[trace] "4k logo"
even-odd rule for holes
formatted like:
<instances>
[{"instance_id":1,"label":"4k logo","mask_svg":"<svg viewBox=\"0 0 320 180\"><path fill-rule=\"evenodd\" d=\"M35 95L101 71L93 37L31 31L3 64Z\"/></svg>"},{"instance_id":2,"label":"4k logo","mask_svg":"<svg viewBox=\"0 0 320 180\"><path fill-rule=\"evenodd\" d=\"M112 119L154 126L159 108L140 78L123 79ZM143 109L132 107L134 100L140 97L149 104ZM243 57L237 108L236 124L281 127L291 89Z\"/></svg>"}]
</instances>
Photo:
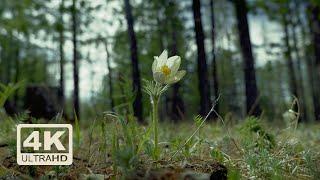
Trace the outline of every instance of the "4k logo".
<instances>
[{"instance_id":1,"label":"4k logo","mask_svg":"<svg viewBox=\"0 0 320 180\"><path fill-rule=\"evenodd\" d=\"M72 126L69 124L19 124L17 127L17 163L20 165L71 165L73 160L72 145Z\"/></svg>"}]
</instances>

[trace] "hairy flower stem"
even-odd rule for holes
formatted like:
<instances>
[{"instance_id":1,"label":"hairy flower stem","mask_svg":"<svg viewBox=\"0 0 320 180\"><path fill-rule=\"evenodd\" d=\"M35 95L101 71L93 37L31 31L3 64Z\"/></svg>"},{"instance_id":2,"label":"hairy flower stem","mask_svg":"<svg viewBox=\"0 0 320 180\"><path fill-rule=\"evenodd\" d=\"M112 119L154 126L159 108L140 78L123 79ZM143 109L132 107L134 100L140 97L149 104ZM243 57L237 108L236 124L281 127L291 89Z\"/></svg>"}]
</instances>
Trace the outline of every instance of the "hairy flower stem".
<instances>
[{"instance_id":1,"label":"hairy flower stem","mask_svg":"<svg viewBox=\"0 0 320 180\"><path fill-rule=\"evenodd\" d=\"M152 97L152 121L153 125L154 139L154 156L155 160L158 160L159 153L158 144L158 106L159 98L160 96L155 95L153 96Z\"/></svg>"},{"instance_id":2,"label":"hairy flower stem","mask_svg":"<svg viewBox=\"0 0 320 180\"><path fill-rule=\"evenodd\" d=\"M161 84L157 82L155 82L147 81L147 83L144 88L144 91L149 94L152 107L151 121L149 129L153 132L153 141L154 145L152 151L152 155L153 159L157 161L159 159L161 150L160 149L158 145L159 144L158 137L159 133L158 130L159 126L158 107L159 101L162 94L167 90L168 86L168 85Z\"/></svg>"}]
</instances>

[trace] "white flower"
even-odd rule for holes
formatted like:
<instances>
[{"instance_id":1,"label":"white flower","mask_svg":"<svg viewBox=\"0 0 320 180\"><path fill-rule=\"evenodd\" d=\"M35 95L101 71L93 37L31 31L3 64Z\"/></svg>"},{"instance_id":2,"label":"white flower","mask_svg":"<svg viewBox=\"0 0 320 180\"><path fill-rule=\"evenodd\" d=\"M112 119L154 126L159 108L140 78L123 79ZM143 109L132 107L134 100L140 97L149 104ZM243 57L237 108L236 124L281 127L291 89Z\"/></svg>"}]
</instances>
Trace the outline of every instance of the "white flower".
<instances>
[{"instance_id":1,"label":"white flower","mask_svg":"<svg viewBox=\"0 0 320 180\"><path fill-rule=\"evenodd\" d=\"M295 127L298 119L296 118L298 118L298 114L296 112L291 109L290 109L284 113L283 112L283 116L282 114L285 123L287 127Z\"/></svg>"},{"instance_id":2,"label":"white flower","mask_svg":"<svg viewBox=\"0 0 320 180\"><path fill-rule=\"evenodd\" d=\"M283 112L283 116L284 120L290 122L296 119L297 117L296 112L294 112L294 111L290 109L284 113Z\"/></svg>"},{"instance_id":3,"label":"white flower","mask_svg":"<svg viewBox=\"0 0 320 180\"><path fill-rule=\"evenodd\" d=\"M167 50L164 50L159 57L157 56L154 57L154 61L152 65L153 76L155 81L161 84L172 84L177 82L186 74L185 70L178 71L180 66L181 60L180 56L173 56L168 58L168 54Z\"/></svg>"}]
</instances>

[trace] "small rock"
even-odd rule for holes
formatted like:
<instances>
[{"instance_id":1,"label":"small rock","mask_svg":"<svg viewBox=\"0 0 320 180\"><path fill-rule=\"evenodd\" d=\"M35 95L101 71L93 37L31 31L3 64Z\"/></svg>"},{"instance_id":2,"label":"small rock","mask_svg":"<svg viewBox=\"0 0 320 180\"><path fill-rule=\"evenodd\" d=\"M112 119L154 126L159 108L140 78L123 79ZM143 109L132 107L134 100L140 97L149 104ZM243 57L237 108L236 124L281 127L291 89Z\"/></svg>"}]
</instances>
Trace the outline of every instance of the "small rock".
<instances>
[{"instance_id":1,"label":"small rock","mask_svg":"<svg viewBox=\"0 0 320 180\"><path fill-rule=\"evenodd\" d=\"M103 180L108 177L102 174L81 174L79 179L84 180Z\"/></svg>"},{"instance_id":2,"label":"small rock","mask_svg":"<svg viewBox=\"0 0 320 180\"><path fill-rule=\"evenodd\" d=\"M215 164L214 165L213 172L211 172L210 179L211 180L227 180L227 176L228 172L226 167L224 165L217 163Z\"/></svg>"}]
</instances>

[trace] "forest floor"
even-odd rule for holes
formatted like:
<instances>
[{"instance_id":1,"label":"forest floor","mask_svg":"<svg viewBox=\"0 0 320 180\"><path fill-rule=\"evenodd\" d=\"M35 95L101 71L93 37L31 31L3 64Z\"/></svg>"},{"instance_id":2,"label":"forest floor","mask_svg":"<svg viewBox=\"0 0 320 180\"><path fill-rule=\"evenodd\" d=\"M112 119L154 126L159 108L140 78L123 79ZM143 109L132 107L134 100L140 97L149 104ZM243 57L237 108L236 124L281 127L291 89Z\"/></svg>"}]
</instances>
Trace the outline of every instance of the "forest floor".
<instances>
[{"instance_id":1,"label":"forest floor","mask_svg":"<svg viewBox=\"0 0 320 180\"><path fill-rule=\"evenodd\" d=\"M290 125L273 125L259 119L249 118L240 122L227 122L224 126L221 122L207 123L186 144L186 140L198 129L196 123L190 122L176 124L162 123L160 127L160 158L156 160L150 156L150 147L146 140L140 152L133 156L130 147L124 146L126 138L120 137L120 144L116 153L112 153L114 129L120 128L110 123L103 123L99 121L94 121L74 127L74 160L71 166L18 166L15 159L16 149L16 121L11 118L6 118L0 121L0 178L11 179L15 178L30 179L114 179L125 176L129 179L148 179L157 177L157 179L178 179L182 178L201 179L208 179L212 177L222 179L227 176L231 179L320 179L320 124L300 124L296 127ZM141 142L148 135L147 126L139 126L135 129L145 134L138 134L137 141Z\"/></svg>"}]
</instances>

